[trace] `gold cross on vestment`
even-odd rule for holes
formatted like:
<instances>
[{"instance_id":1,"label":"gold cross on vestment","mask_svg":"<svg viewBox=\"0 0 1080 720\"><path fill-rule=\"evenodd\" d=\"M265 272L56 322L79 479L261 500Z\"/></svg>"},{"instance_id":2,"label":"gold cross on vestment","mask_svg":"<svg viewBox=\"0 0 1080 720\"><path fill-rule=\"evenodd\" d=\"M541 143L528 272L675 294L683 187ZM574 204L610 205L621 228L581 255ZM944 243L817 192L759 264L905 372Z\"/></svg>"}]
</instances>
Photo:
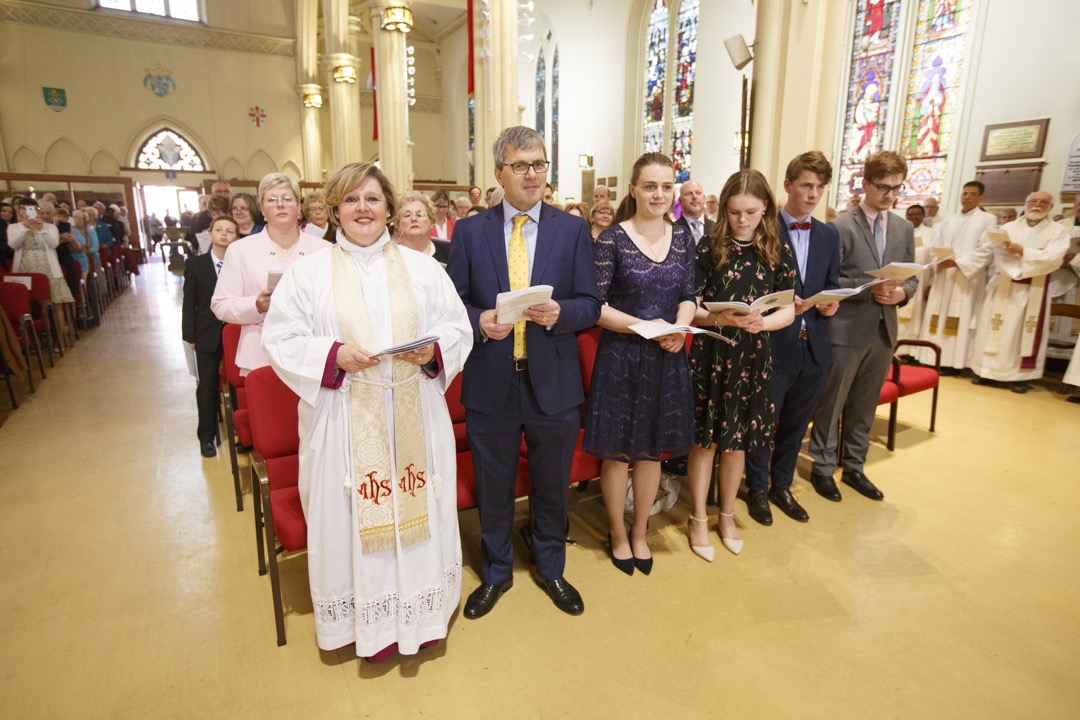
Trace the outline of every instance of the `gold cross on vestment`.
<instances>
[{"instance_id":1,"label":"gold cross on vestment","mask_svg":"<svg viewBox=\"0 0 1080 720\"><path fill-rule=\"evenodd\" d=\"M1037 323L1035 317L1028 317L1025 321L1025 332L1034 332Z\"/></svg>"},{"instance_id":2,"label":"gold cross on vestment","mask_svg":"<svg viewBox=\"0 0 1080 720\"><path fill-rule=\"evenodd\" d=\"M1002 317L1000 313L995 313L991 319L991 326L992 330L996 331L1000 330L1003 322Z\"/></svg>"}]
</instances>

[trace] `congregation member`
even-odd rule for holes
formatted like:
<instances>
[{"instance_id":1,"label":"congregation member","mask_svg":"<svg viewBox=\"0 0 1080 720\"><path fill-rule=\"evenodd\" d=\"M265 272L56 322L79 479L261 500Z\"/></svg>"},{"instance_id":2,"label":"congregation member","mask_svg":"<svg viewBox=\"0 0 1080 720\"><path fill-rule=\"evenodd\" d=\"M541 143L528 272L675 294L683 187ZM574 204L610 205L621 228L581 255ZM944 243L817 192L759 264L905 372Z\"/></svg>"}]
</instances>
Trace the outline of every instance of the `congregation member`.
<instances>
[{"instance_id":1,"label":"congregation member","mask_svg":"<svg viewBox=\"0 0 1080 720\"><path fill-rule=\"evenodd\" d=\"M449 196L445 190L439 189L432 194L431 199L437 212L433 220L432 237L442 240L450 240L453 234L455 219L450 212L450 200Z\"/></svg>"},{"instance_id":2,"label":"congregation member","mask_svg":"<svg viewBox=\"0 0 1080 720\"><path fill-rule=\"evenodd\" d=\"M209 229L211 247L209 252L189 257L185 262L182 309L182 337L191 347L195 357L196 375L196 402L198 415L197 434L202 457L211 458L217 455L219 378L222 350L221 338L223 323L212 311L211 304L218 276L223 266L227 247L238 238L239 229L236 220L227 214L212 219Z\"/></svg>"},{"instance_id":3,"label":"congregation member","mask_svg":"<svg viewBox=\"0 0 1080 720\"><path fill-rule=\"evenodd\" d=\"M929 270L925 270L916 275L917 289L910 301L897 307L897 340L919 340L922 325L926 294L928 290ZM906 207L904 217L913 225L914 263L925 265L931 261L929 245L935 230L924 224L925 208L920 203ZM903 355L912 356L912 351L909 347L904 347Z\"/></svg>"},{"instance_id":4,"label":"congregation member","mask_svg":"<svg viewBox=\"0 0 1080 720\"><path fill-rule=\"evenodd\" d=\"M471 204L467 197L459 197L454 201L455 211L455 220L462 219L467 217Z\"/></svg>"},{"instance_id":5,"label":"congregation member","mask_svg":"<svg viewBox=\"0 0 1080 720\"><path fill-rule=\"evenodd\" d=\"M832 166L821 151L809 151L792 159L786 169L784 183L787 199L777 218L780 241L789 249L796 270L795 285L794 322L772 332L769 338L772 363L769 390L774 409L772 449L767 443L749 451L746 457L747 508L751 517L761 525L772 525L770 501L792 520L807 522L810 516L790 491L801 446L821 392L833 356L828 321L838 310L838 302L812 305L805 301L822 291L839 288L840 249L837 229L811 217L832 178Z\"/></svg>"},{"instance_id":6,"label":"congregation member","mask_svg":"<svg viewBox=\"0 0 1080 720\"><path fill-rule=\"evenodd\" d=\"M271 305L273 289L268 283L279 278L299 258L329 247L331 243L300 231L298 220L300 212L299 187L290 175L274 172L263 177L258 188L259 205L266 224L263 231L236 241L228 247L211 303L214 314L223 322L242 325L236 357L241 376L268 363L261 345L262 324Z\"/></svg>"},{"instance_id":7,"label":"congregation member","mask_svg":"<svg viewBox=\"0 0 1080 720\"><path fill-rule=\"evenodd\" d=\"M589 206L585 203L572 203L567 203L564 209L568 214L585 219L588 223L589 219Z\"/></svg>"},{"instance_id":8,"label":"congregation member","mask_svg":"<svg viewBox=\"0 0 1080 720\"><path fill-rule=\"evenodd\" d=\"M648 576L654 562L646 537L647 524L660 482L662 456L685 456L692 443L692 394L683 332L669 332L648 340L630 328L641 322L681 325L693 323L696 308L694 280L695 241L687 228L671 222L675 173L671 160L660 153L645 153L635 163L618 222L602 233L593 245L601 311L598 325L602 328L592 374L582 450L602 459L600 483L609 522L610 559L616 568L631 576L636 569ZM624 522L629 466L633 463L633 522L629 534Z\"/></svg>"},{"instance_id":9,"label":"congregation member","mask_svg":"<svg viewBox=\"0 0 1080 720\"><path fill-rule=\"evenodd\" d=\"M682 214L676 222L691 232L695 244L700 244L703 239L711 237L714 222L705 216L705 197L702 185L691 178L682 184L679 193L679 200L682 210Z\"/></svg>"},{"instance_id":10,"label":"congregation member","mask_svg":"<svg viewBox=\"0 0 1080 720\"><path fill-rule=\"evenodd\" d=\"M488 187L485 193L485 205L489 208L493 205L492 200L493 194L496 190L496 186Z\"/></svg>"},{"instance_id":11,"label":"congregation member","mask_svg":"<svg viewBox=\"0 0 1080 720\"><path fill-rule=\"evenodd\" d=\"M870 431L880 392L889 368L897 338L896 306L909 300L918 289L915 277L902 281L885 281L844 300L830 322L832 361L813 421L809 448L812 459L811 482L818 493L832 502L843 499L833 477L838 465L842 466L842 481L869 499L882 500L884 495L864 474ZM841 260L839 286L846 288L857 287L873 279L867 272L895 262L914 262L913 228L909 221L889 211L904 187L908 164L901 155L887 150L871 154L863 168L863 199L857 207L838 216L834 223L839 235ZM838 458L838 425L842 414L844 418L843 429L844 457Z\"/></svg>"},{"instance_id":12,"label":"congregation member","mask_svg":"<svg viewBox=\"0 0 1080 720\"><path fill-rule=\"evenodd\" d=\"M1017 211L1012 208L1005 208L998 213L997 220L997 226L999 228L1008 223L1016 220L1018 216Z\"/></svg>"},{"instance_id":13,"label":"congregation member","mask_svg":"<svg viewBox=\"0 0 1080 720\"><path fill-rule=\"evenodd\" d=\"M770 446L775 412L768 385L771 372L770 333L793 323L794 304L787 304L765 315L759 309L743 315L731 310L712 312L701 304L696 313L697 326L714 328L732 343L701 334L694 335L689 354L694 396L694 441L688 457L688 478L693 507L687 527L692 552L710 562L715 552L708 536L707 497L716 451L720 449L718 529L723 546L737 556L743 548L743 539L734 519L734 503L744 473L746 453ZM719 197L721 217L709 241L697 245L695 283L699 302L752 302L765 295L795 288L795 270L789 247L780 241L777 228L777 206L771 189L760 171L740 170L728 178Z\"/></svg>"},{"instance_id":14,"label":"congregation member","mask_svg":"<svg viewBox=\"0 0 1080 720\"><path fill-rule=\"evenodd\" d=\"M57 259L66 283L73 297L78 297L75 266L79 263L73 256L74 249L72 244L74 237L68 215L60 215L64 208L55 204L55 200L42 200L39 204L39 214L44 223L56 226L58 234ZM56 197L51 193L46 193L44 197Z\"/></svg>"},{"instance_id":15,"label":"congregation member","mask_svg":"<svg viewBox=\"0 0 1080 720\"><path fill-rule=\"evenodd\" d=\"M97 237L97 243L100 248L108 248L112 246L114 239L112 228L105 218L104 213L104 204L96 201L93 205L86 208L89 214L89 219L94 223L94 231Z\"/></svg>"},{"instance_id":16,"label":"congregation member","mask_svg":"<svg viewBox=\"0 0 1080 720\"><path fill-rule=\"evenodd\" d=\"M449 254L449 242L431 238L431 231L436 211L432 202L425 194L417 191L408 191L401 196L397 204L398 210L393 225L398 231L397 241L400 245L432 257L444 267Z\"/></svg>"},{"instance_id":17,"label":"congregation member","mask_svg":"<svg viewBox=\"0 0 1080 720\"><path fill-rule=\"evenodd\" d=\"M719 208L719 202L717 196L713 194L709 194L706 198L705 204L706 208L706 215L707 219L714 223L718 222Z\"/></svg>"},{"instance_id":18,"label":"congregation member","mask_svg":"<svg viewBox=\"0 0 1080 720\"><path fill-rule=\"evenodd\" d=\"M357 162L330 173L325 188L326 202L337 233L337 243L297 261L283 277L266 317L263 346L277 375L299 396L299 495L308 529L308 573L318 647L328 652L354 643L356 655L378 663L396 654L413 655L447 637L448 624L460 604L462 560L456 501L456 448L450 416L443 395L473 348L470 320L447 274L430 257L398 248L386 228L396 209L395 190L375 164ZM375 357L378 351L429 336L438 340L404 353Z\"/></svg>"},{"instance_id":19,"label":"congregation member","mask_svg":"<svg viewBox=\"0 0 1080 720\"><path fill-rule=\"evenodd\" d=\"M493 147L495 177L505 191L505 200L480 215L461 221L455 228L447 269L468 311L475 343L464 372L460 399L467 411L466 430L473 459L481 530L482 583L467 599L463 615L471 620L489 613L504 592L512 588L514 491L523 433L531 481L531 550L536 566L534 578L561 611L577 616L585 611L581 595L564 577L568 490L573 451L580 427L579 408L584 399L575 332L595 326L600 312L591 244L587 224L541 201L549 165L543 137L533 129L517 126L503 130ZM528 307L519 323L499 323L495 310L497 293L545 284L553 288L551 300Z\"/></svg>"},{"instance_id":20,"label":"congregation member","mask_svg":"<svg viewBox=\"0 0 1080 720\"><path fill-rule=\"evenodd\" d=\"M594 206L602 202L611 202L611 198L609 188L604 185L596 185L593 191L592 200L592 205Z\"/></svg>"},{"instance_id":21,"label":"congregation member","mask_svg":"<svg viewBox=\"0 0 1080 720\"><path fill-rule=\"evenodd\" d=\"M937 344L941 350L940 373L947 376L959 375L968 365L968 359L987 280L987 268L993 256L992 248L985 233L996 225L994 216L979 207L986 187L980 182L972 181L964 184L961 196L961 211L944 219L934 227L930 245L931 254L947 250L952 252L951 256L930 270L929 289L919 338ZM916 359L926 364L934 364L935 355L929 348L917 348Z\"/></svg>"},{"instance_id":22,"label":"congregation member","mask_svg":"<svg viewBox=\"0 0 1080 720\"><path fill-rule=\"evenodd\" d=\"M220 196L212 196L208 199L207 210L211 217L211 225L216 218L230 216L231 206L230 200ZM201 231L195 235L198 244L196 248L197 254L204 254L210 251L212 244L208 225L206 230Z\"/></svg>"},{"instance_id":23,"label":"congregation member","mask_svg":"<svg viewBox=\"0 0 1080 720\"><path fill-rule=\"evenodd\" d=\"M31 198L16 198L16 221L9 224L7 230L7 244L14 252L12 267L13 273L42 273L48 278L51 300L55 304L73 303L74 299L64 279L56 251L59 241L59 233L55 225L47 222L39 214L38 202Z\"/></svg>"},{"instance_id":24,"label":"congregation member","mask_svg":"<svg viewBox=\"0 0 1080 720\"><path fill-rule=\"evenodd\" d=\"M261 232L264 228L263 221L254 197L247 193L240 192L233 196L231 206L231 214L238 224L239 232L238 239Z\"/></svg>"},{"instance_id":25,"label":"congregation member","mask_svg":"<svg viewBox=\"0 0 1080 720\"><path fill-rule=\"evenodd\" d=\"M614 222L616 214L616 209L614 204L608 200L602 200L593 204L589 211L589 227L592 240L596 240L603 231L612 226Z\"/></svg>"},{"instance_id":26,"label":"congregation member","mask_svg":"<svg viewBox=\"0 0 1080 720\"><path fill-rule=\"evenodd\" d=\"M1069 247L1070 238L1064 227L1049 218L1054 200L1049 192L1037 191L1027 195L1024 215L1000 229L1010 238L1003 245L994 247L993 271L987 285L971 356L971 366L977 384L1007 383L1014 393L1028 392L1029 382L1043 376L1049 336L1048 328L1050 305L1048 281L1050 273L1059 268Z\"/></svg>"},{"instance_id":27,"label":"congregation member","mask_svg":"<svg viewBox=\"0 0 1080 720\"><path fill-rule=\"evenodd\" d=\"M549 205L555 205L554 196L554 191L553 187L550 183L546 183L543 198L543 202Z\"/></svg>"},{"instance_id":28,"label":"congregation member","mask_svg":"<svg viewBox=\"0 0 1080 720\"><path fill-rule=\"evenodd\" d=\"M326 204L325 197L321 190L309 192L303 201L302 210L304 221L301 226L302 232L321 238L326 239L326 235L331 232L328 209Z\"/></svg>"},{"instance_id":29,"label":"congregation member","mask_svg":"<svg viewBox=\"0 0 1080 720\"><path fill-rule=\"evenodd\" d=\"M187 240L194 248L196 234L207 229L212 219L209 212L203 203L207 202L208 198L205 194L199 197L200 207L200 211L191 218L188 227L188 233ZM218 180L211 185L211 196L216 196L223 197L231 201L232 192L230 183L223 180Z\"/></svg>"},{"instance_id":30,"label":"congregation member","mask_svg":"<svg viewBox=\"0 0 1080 720\"><path fill-rule=\"evenodd\" d=\"M473 185L475 186L470 186L468 193L468 198L470 206L475 207L481 205L481 200L483 196L483 193L480 187Z\"/></svg>"},{"instance_id":31,"label":"congregation member","mask_svg":"<svg viewBox=\"0 0 1080 720\"><path fill-rule=\"evenodd\" d=\"M98 249L96 236L89 224L89 210L81 209L75 211L72 215L72 256L79 265L84 279L87 295L86 299L88 304L86 321L88 325L96 326L100 324L100 318L89 314L99 307L100 300L98 284L95 280L95 273L98 267L97 257Z\"/></svg>"},{"instance_id":32,"label":"congregation member","mask_svg":"<svg viewBox=\"0 0 1080 720\"><path fill-rule=\"evenodd\" d=\"M16 212L14 206L8 202L4 202L0 207L0 267L7 268L9 263L13 258L14 252L7 244L7 229L12 222L17 222L16 217Z\"/></svg>"}]
</instances>

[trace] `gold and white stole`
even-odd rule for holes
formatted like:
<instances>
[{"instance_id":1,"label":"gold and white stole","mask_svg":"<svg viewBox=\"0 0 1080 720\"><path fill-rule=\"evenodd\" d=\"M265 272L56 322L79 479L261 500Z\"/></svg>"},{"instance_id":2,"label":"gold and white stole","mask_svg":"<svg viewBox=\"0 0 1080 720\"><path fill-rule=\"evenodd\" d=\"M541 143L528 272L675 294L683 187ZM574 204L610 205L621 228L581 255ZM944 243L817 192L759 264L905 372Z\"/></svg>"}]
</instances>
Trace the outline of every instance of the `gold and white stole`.
<instances>
[{"instance_id":1,"label":"gold and white stole","mask_svg":"<svg viewBox=\"0 0 1080 720\"><path fill-rule=\"evenodd\" d=\"M383 379L377 365L351 375L348 388L351 428L351 445L360 541L363 553L394 549L398 539L403 547L428 538L430 533L428 521L426 447L417 366L396 358L388 358L393 364L393 378L390 383ZM345 247L338 245L332 249L331 275L338 320L344 341L371 351L375 349L364 289L355 262ZM402 344L417 337L418 311L411 280L401 251L394 242L385 242L382 251L389 292L393 345ZM389 432L383 393L389 387L392 392L394 427L394 450L398 477L393 479L391 472Z\"/></svg>"},{"instance_id":2,"label":"gold and white stole","mask_svg":"<svg viewBox=\"0 0 1080 720\"><path fill-rule=\"evenodd\" d=\"M1030 284L1021 330L1021 344L1019 357L1024 358L1034 354L1036 333L1041 318L1039 317L1046 286L1047 275L1042 275L1026 280L1014 280L999 270L999 281L992 299L992 307L989 319L990 325L985 353L997 354L1000 348L1004 316L1013 283ZM1021 219L1008 224L1002 228L1009 236L1012 242L1033 249L1044 249L1054 235L1053 223L1046 218L1034 227L1029 226ZM1032 239L1029 243L1025 243L1025 237Z\"/></svg>"},{"instance_id":3,"label":"gold and white stole","mask_svg":"<svg viewBox=\"0 0 1080 720\"><path fill-rule=\"evenodd\" d=\"M956 281L959 268L955 267L945 269L935 268L935 279L939 274L943 283L950 285L948 306L945 310L945 321L944 326L941 330L942 334L954 336L959 332L959 319L966 299L964 294L956 291ZM956 254L970 252L980 239L978 235L972 240L967 231L969 224L974 221L977 211L973 210L968 216L964 217L948 244ZM945 303L944 294L939 294L938 299L938 306L930 317L930 331L935 334L940 331L942 307Z\"/></svg>"}]
</instances>

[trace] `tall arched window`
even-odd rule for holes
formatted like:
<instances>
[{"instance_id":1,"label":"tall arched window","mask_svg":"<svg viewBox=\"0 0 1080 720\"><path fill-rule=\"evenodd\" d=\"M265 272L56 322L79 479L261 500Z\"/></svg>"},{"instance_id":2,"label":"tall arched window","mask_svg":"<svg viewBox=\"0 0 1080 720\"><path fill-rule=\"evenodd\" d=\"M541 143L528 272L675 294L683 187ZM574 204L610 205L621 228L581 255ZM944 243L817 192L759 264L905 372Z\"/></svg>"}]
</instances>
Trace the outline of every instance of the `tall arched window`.
<instances>
[{"instance_id":1,"label":"tall arched window","mask_svg":"<svg viewBox=\"0 0 1080 720\"><path fill-rule=\"evenodd\" d=\"M867 157L884 146L885 125L892 82L897 33L900 22L900 0L862 0L856 8L846 106L839 164L838 201L845 204L852 195L861 192L863 164Z\"/></svg>"},{"instance_id":2,"label":"tall arched window","mask_svg":"<svg viewBox=\"0 0 1080 720\"><path fill-rule=\"evenodd\" d=\"M907 205L942 195L953 135L954 123L972 17L972 0L860 0L855 12L851 62L839 163L838 202L842 204L862 190L862 165L869 155L881 149L896 149L908 159L908 176L900 204ZM894 76L901 91L902 110L890 113L889 100L894 93ZM896 52L898 44L912 49L908 54Z\"/></svg>"},{"instance_id":3,"label":"tall arched window","mask_svg":"<svg viewBox=\"0 0 1080 720\"><path fill-rule=\"evenodd\" d=\"M559 176L559 60L558 46L554 51L552 65L551 112L551 171L549 177L552 185L557 191Z\"/></svg>"},{"instance_id":4,"label":"tall arched window","mask_svg":"<svg viewBox=\"0 0 1080 720\"><path fill-rule=\"evenodd\" d=\"M140 150L137 157L136 166L141 169L197 171L206 171L206 165L198 153L187 140L173 130L163 129L150 137Z\"/></svg>"},{"instance_id":5,"label":"tall arched window","mask_svg":"<svg viewBox=\"0 0 1080 720\"><path fill-rule=\"evenodd\" d=\"M952 146L953 128L971 16L970 1L948 2L921 0L919 4L901 137L901 153L908 157L909 167L905 197L911 204L942 195L949 153Z\"/></svg>"},{"instance_id":6,"label":"tall arched window","mask_svg":"<svg viewBox=\"0 0 1080 720\"><path fill-rule=\"evenodd\" d=\"M535 80L535 129L541 136L545 136L546 124L546 66L543 49L542 47L538 53Z\"/></svg>"},{"instance_id":7,"label":"tall arched window","mask_svg":"<svg viewBox=\"0 0 1080 720\"><path fill-rule=\"evenodd\" d=\"M669 5L667 0L655 0L649 14L645 37L645 68L643 94L642 148L644 152L663 152L671 156L675 166L677 183L690 178L693 129L693 108L699 12L699 0L682 0ZM669 62L668 37L675 37L673 49L674 62Z\"/></svg>"}]
</instances>

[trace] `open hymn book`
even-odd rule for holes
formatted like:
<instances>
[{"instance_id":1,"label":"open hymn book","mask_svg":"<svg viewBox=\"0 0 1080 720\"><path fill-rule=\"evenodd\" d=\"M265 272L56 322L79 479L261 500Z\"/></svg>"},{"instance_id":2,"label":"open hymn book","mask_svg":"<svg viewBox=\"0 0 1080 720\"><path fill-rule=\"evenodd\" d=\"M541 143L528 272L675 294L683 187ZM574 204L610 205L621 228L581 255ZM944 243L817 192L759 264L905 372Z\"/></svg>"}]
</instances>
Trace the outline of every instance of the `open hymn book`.
<instances>
[{"instance_id":1,"label":"open hymn book","mask_svg":"<svg viewBox=\"0 0 1080 720\"><path fill-rule=\"evenodd\" d=\"M629 329L643 337L650 340L660 336L674 332L681 332L691 334L704 334L726 342L731 345L736 345L735 341L721 335L714 331L687 325L673 325L662 322L647 321L630 325Z\"/></svg>"},{"instance_id":2,"label":"open hymn book","mask_svg":"<svg viewBox=\"0 0 1080 720\"><path fill-rule=\"evenodd\" d=\"M728 310L734 310L737 314L744 315L749 314L755 310L766 311L794 303L795 289L791 289L765 295L749 304L742 302L703 302L704 307L711 312L722 312Z\"/></svg>"}]
</instances>

